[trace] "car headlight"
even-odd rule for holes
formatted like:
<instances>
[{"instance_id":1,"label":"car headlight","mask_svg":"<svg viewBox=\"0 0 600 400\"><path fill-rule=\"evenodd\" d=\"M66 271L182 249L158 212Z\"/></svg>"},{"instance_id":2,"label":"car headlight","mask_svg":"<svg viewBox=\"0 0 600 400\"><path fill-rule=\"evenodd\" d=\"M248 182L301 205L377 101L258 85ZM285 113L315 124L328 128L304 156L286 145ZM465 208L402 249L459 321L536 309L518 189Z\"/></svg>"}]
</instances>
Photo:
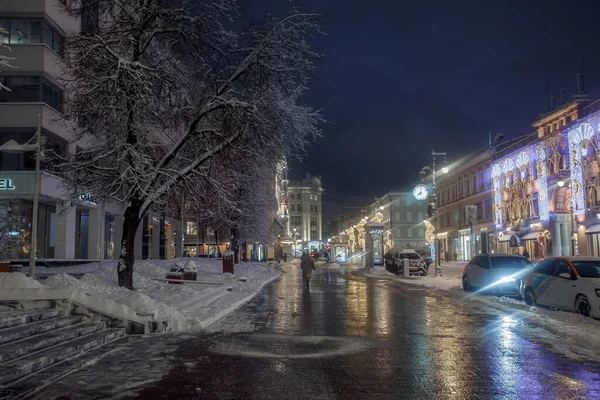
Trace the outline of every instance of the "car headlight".
<instances>
[{"instance_id":1,"label":"car headlight","mask_svg":"<svg viewBox=\"0 0 600 400\"><path fill-rule=\"evenodd\" d=\"M499 283L503 283L514 282L515 280L514 278L510 277L504 277L499 280Z\"/></svg>"},{"instance_id":2,"label":"car headlight","mask_svg":"<svg viewBox=\"0 0 600 400\"><path fill-rule=\"evenodd\" d=\"M595 292L598 297L600 297L600 289L595 289Z\"/></svg>"}]
</instances>

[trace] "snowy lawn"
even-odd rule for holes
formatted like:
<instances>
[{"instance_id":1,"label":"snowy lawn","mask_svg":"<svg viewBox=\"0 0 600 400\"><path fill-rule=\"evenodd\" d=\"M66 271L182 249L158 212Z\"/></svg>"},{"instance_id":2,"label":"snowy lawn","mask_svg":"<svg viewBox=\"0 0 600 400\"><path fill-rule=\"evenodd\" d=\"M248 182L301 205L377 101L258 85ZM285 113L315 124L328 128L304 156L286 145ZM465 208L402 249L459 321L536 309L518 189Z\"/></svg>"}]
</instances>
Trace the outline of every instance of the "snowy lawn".
<instances>
[{"instance_id":1,"label":"snowy lawn","mask_svg":"<svg viewBox=\"0 0 600 400\"><path fill-rule=\"evenodd\" d=\"M107 299L130 307L140 314L152 315L157 321L167 321L169 331L180 331L204 328L231 312L255 296L263 286L281 275L276 263L242 263L235 266L235 274L222 274L222 260L210 259L187 259L183 262L193 261L197 271L197 283L171 284L159 279L165 279L168 270L180 260L150 260L136 261L134 268L134 292L117 286L116 261L105 262L101 269L97 262L76 267L68 267L68 274L85 274L79 279L65 273L65 268L48 268L44 273L53 274L40 282L32 280L20 273L0 273L0 288L14 289L18 288L30 291L45 288L79 288Z\"/></svg>"},{"instance_id":2,"label":"snowy lawn","mask_svg":"<svg viewBox=\"0 0 600 400\"><path fill-rule=\"evenodd\" d=\"M462 290L462 267L467 263L457 262L442 264L442 277L432 276L435 272L434 265L430 265L429 276L423 277L411 277L397 276L388 272L384 268L362 269L355 271L355 275L383 279L398 280L404 283L422 286L440 290L460 301L474 302L485 306L487 311L502 318L504 324L533 341L541 343L549 347L555 352L579 361L600 361L600 321L584 317L574 313L528 306L521 300L478 293L467 293Z\"/></svg>"}]
</instances>

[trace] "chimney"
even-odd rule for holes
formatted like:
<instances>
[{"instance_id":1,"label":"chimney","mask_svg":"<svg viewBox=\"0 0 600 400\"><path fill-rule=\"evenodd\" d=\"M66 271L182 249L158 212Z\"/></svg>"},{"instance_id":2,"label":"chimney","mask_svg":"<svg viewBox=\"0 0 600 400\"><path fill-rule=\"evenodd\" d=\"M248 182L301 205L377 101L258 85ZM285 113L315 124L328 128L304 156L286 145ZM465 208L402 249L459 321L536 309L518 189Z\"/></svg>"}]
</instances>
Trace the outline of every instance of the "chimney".
<instances>
[{"instance_id":1,"label":"chimney","mask_svg":"<svg viewBox=\"0 0 600 400\"><path fill-rule=\"evenodd\" d=\"M566 90L565 88L561 88L561 104L565 104L567 102L566 97Z\"/></svg>"},{"instance_id":2,"label":"chimney","mask_svg":"<svg viewBox=\"0 0 600 400\"><path fill-rule=\"evenodd\" d=\"M552 110L556 109L556 96L552 95L550 97L551 102L551 106Z\"/></svg>"}]
</instances>

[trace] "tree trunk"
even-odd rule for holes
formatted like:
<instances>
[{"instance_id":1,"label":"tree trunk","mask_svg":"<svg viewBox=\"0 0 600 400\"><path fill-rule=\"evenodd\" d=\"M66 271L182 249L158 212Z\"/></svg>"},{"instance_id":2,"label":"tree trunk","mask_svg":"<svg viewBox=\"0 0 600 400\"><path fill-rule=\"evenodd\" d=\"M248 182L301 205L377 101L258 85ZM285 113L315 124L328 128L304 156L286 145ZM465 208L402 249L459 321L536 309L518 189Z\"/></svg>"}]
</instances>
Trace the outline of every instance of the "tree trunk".
<instances>
[{"instance_id":1,"label":"tree trunk","mask_svg":"<svg viewBox=\"0 0 600 400\"><path fill-rule=\"evenodd\" d=\"M239 249L239 234L237 229L232 227L231 232L231 241L232 249L234 253L234 259L236 264L240 264Z\"/></svg>"},{"instance_id":2,"label":"tree trunk","mask_svg":"<svg viewBox=\"0 0 600 400\"><path fill-rule=\"evenodd\" d=\"M118 285L133 290L133 268L135 257L135 237L140 222L139 213L139 207L129 206L125 212L123 226L123 234L121 242L121 254L119 258L119 262L117 267L118 277Z\"/></svg>"}]
</instances>

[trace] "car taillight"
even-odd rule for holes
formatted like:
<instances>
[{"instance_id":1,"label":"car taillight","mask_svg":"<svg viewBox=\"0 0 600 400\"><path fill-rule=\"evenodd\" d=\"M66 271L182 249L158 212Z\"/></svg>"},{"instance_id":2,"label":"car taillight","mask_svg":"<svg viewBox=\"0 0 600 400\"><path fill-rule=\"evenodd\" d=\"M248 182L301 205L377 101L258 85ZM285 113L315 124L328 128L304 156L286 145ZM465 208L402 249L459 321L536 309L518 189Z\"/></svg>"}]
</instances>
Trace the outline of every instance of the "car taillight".
<instances>
[{"instance_id":1,"label":"car taillight","mask_svg":"<svg viewBox=\"0 0 600 400\"><path fill-rule=\"evenodd\" d=\"M461 270L463 273L465 269L465 266L463 266Z\"/></svg>"}]
</instances>

